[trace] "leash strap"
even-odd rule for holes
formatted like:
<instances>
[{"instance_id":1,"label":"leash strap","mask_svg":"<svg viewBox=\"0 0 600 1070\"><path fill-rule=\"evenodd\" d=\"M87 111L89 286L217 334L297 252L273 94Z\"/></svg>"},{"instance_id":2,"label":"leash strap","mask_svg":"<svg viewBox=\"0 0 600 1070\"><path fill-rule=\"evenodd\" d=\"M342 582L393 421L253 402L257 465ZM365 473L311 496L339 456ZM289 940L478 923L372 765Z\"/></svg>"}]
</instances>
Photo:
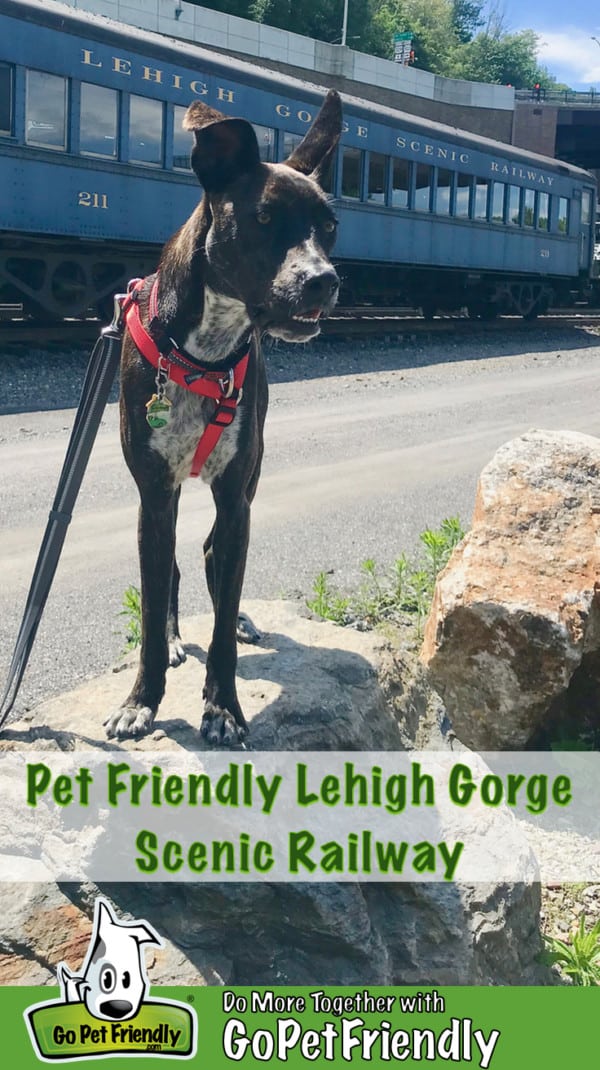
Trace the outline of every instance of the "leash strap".
<instances>
[{"instance_id":1,"label":"leash strap","mask_svg":"<svg viewBox=\"0 0 600 1070\"><path fill-rule=\"evenodd\" d=\"M148 330L142 322L138 302L145 280L137 280L130 292L130 302L124 310L127 328L139 352L152 366L165 372L170 380L196 395L213 399L217 404L212 417L201 435L192 461L190 476L198 477L204 464L216 446L224 429L232 423L243 392L243 387L249 360L249 350L223 370L216 370L190 359L166 333L157 316L157 298L158 279L154 281L149 300L150 325Z\"/></svg>"},{"instance_id":2,"label":"leash strap","mask_svg":"<svg viewBox=\"0 0 600 1070\"><path fill-rule=\"evenodd\" d=\"M54 500L38 556L8 674L6 686L0 702L0 729L13 707L21 684L58 564L73 510L120 359L122 332L121 298L115 298L115 317L111 325L103 330L92 351L85 376L80 399Z\"/></svg>"}]
</instances>

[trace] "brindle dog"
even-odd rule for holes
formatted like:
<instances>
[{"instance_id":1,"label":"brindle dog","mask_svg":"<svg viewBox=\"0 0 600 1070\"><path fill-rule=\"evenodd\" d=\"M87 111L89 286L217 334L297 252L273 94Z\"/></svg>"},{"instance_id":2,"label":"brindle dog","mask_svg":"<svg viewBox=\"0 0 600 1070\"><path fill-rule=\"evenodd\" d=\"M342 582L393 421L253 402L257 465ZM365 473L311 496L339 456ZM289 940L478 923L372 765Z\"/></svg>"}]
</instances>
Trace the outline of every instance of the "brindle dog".
<instances>
[{"instance_id":1,"label":"brindle dog","mask_svg":"<svg viewBox=\"0 0 600 1070\"><path fill-rule=\"evenodd\" d=\"M303 342L318 335L320 317L330 311L337 299L339 280L329 258L335 238L336 220L319 181L336 148L341 130L341 101L332 90L307 135L284 163L261 163L255 132L246 120L229 119L198 101L189 107L184 124L194 135L192 166L205 192L198 208L165 247L159 265L155 324L201 369L227 369L249 349L249 362L238 411L201 470L201 477L210 485L216 506L216 520L204 546L206 577L214 609L214 629L207 657L201 734L211 743L232 744L244 738L248 728L236 694L237 639L256 642L260 637L246 617L238 615L248 545L250 508L259 478L268 390L259 337L265 332L290 342ZM146 419L146 403L155 390L156 372L126 332L123 346L121 378L121 435L125 459L139 489L141 502L138 527L142 599L142 640L139 673L125 704L105 722L108 737L136 737L151 730L164 691L167 666L179 664L185 657L178 626L179 571L175 558L175 531L181 482L188 476L198 440L215 411L215 401L197 396L170 380L165 385L166 402L172 402L168 426L152 429ZM153 277L144 281L139 300L140 317L147 326Z\"/></svg>"}]
</instances>

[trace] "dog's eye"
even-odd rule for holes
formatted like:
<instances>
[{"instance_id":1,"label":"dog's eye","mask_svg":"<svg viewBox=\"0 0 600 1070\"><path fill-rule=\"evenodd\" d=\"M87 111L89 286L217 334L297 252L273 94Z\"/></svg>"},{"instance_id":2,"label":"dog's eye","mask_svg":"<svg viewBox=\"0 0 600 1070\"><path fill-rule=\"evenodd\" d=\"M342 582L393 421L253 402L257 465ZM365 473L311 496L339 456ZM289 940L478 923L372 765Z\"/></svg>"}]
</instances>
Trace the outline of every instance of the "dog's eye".
<instances>
[{"instance_id":1,"label":"dog's eye","mask_svg":"<svg viewBox=\"0 0 600 1070\"><path fill-rule=\"evenodd\" d=\"M257 212L257 221L262 224L268 224L271 220L271 216L269 212L264 208L260 208Z\"/></svg>"},{"instance_id":2,"label":"dog's eye","mask_svg":"<svg viewBox=\"0 0 600 1070\"><path fill-rule=\"evenodd\" d=\"M333 233L336 229L336 225L337 227L336 221L332 220L333 219L329 219L324 222L323 226L326 233Z\"/></svg>"},{"instance_id":3,"label":"dog's eye","mask_svg":"<svg viewBox=\"0 0 600 1070\"><path fill-rule=\"evenodd\" d=\"M108 993L112 991L116 984L116 973L113 967L109 965L105 965L101 971L99 981L100 987L103 992Z\"/></svg>"},{"instance_id":4,"label":"dog's eye","mask_svg":"<svg viewBox=\"0 0 600 1070\"><path fill-rule=\"evenodd\" d=\"M122 978L122 982L123 988L127 989L130 985L131 980L129 971L125 971Z\"/></svg>"}]
</instances>

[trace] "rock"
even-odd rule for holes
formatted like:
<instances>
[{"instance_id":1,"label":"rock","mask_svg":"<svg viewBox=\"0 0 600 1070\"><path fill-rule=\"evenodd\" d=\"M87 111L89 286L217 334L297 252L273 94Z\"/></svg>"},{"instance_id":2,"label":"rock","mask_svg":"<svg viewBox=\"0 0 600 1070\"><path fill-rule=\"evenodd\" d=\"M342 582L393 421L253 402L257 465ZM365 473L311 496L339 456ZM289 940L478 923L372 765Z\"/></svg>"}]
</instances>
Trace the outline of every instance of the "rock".
<instances>
[{"instance_id":1,"label":"rock","mask_svg":"<svg viewBox=\"0 0 600 1070\"><path fill-rule=\"evenodd\" d=\"M148 956L150 980L156 984L473 984L548 983L551 974L535 962L540 949L538 884L314 883L264 883L185 883L137 884L47 883L3 885L0 945L4 978L20 984L53 983L58 962L64 959L72 969L79 969L90 930L94 897L99 891L110 898L121 915L146 918L165 939L165 949ZM419 747L445 748L443 706L414 658L392 651L383 637L308 619L295 604L259 603L245 607L265 634L259 647L240 647L238 680L241 703L251 723L248 745L254 750L407 750L418 737ZM108 673L38 707L31 723L13 723L0 738L0 749L24 752L46 746L109 754L101 720L126 694L136 666L131 664L119 675ZM212 622L208 616L185 623L188 662L168 675L168 686L155 731L143 740L119 743L121 759L129 752L183 752L204 748L198 734L204 656ZM526 844L523 858L532 859ZM495 814L490 822L507 820Z\"/></svg>"},{"instance_id":2,"label":"rock","mask_svg":"<svg viewBox=\"0 0 600 1070\"><path fill-rule=\"evenodd\" d=\"M600 440L579 433L532 431L503 445L480 475L472 529L457 549L438 580L421 653L434 687L441 693L457 736L468 746L479 750L522 749L535 739L547 718L554 717L576 671L588 663L597 672L600 643L600 620L597 593L599 568L600 484Z\"/></svg>"}]
</instances>

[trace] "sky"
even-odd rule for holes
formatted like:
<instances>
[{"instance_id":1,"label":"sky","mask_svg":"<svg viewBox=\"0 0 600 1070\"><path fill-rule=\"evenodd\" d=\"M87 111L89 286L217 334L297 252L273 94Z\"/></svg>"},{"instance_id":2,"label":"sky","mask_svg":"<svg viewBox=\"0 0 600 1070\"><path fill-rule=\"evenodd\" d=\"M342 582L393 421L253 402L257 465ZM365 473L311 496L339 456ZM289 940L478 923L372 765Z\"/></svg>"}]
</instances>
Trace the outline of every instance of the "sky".
<instances>
[{"instance_id":1,"label":"sky","mask_svg":"<svg viewBox=\"0 0 600 1070\"><path fill-rule=\"evenodd\" d=\"M595 0L505 0L501 5L505 12L507 24L511 32L531 28L540 35L539 59L557 79L575 89L588 90L593 86L600 92L600 45L591 38L595 35L600 42L600 4Z\"/></svg>"}]
</instances>

